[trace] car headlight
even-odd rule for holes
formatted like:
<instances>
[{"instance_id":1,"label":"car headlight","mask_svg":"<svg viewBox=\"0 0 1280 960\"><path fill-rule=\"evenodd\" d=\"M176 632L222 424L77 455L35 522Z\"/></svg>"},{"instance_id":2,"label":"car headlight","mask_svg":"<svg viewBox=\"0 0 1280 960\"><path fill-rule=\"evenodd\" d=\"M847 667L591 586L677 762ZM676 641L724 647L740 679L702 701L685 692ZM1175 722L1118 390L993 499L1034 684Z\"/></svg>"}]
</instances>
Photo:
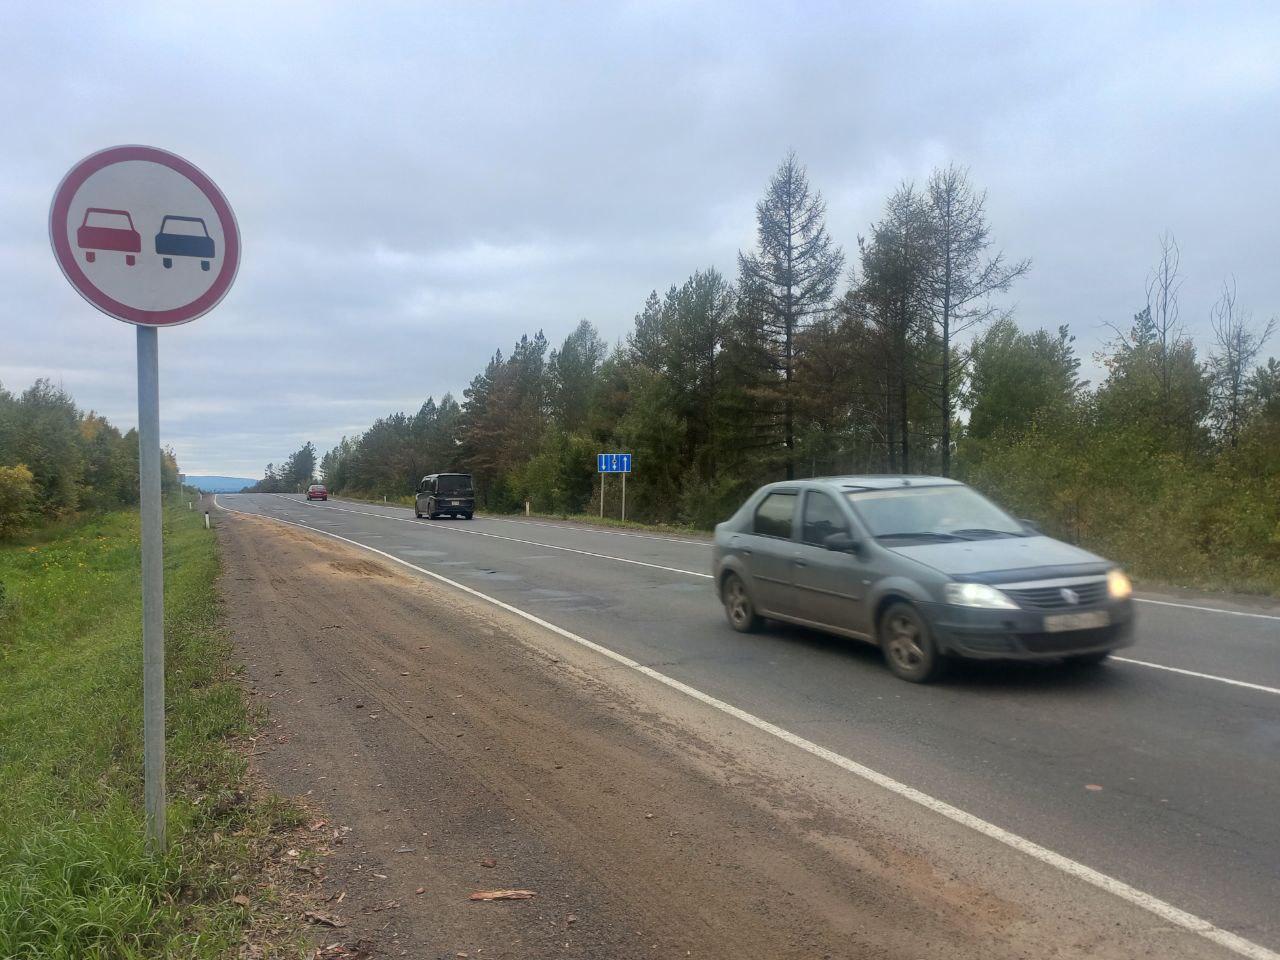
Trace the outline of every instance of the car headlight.
<instances>
[{"instance_id":1,"label":"car headlight","mask_svg":"<svg viewBox=\"0 0 1280 960\"><path fill-rule=\"evenodd\" d=\"M997 609L1018 609L1017 604L1002 592L988 585L976 583L948 583L945 587L945 594L947 602L955 605L980 608Z\"/></svg>"},{"instance_id":2,"label":"car headlight","mask_svg":"<svg viewBox=\"0 0 1280 960\"><path fill-rule=\"evenodd\" d=\"M1109 596L1115 599L1122 599L1130 597L1132 593L1132 584L1128 577L1119 569L1113 569L1108 572L1107 580Z\"/></svg>"}]
</instances>

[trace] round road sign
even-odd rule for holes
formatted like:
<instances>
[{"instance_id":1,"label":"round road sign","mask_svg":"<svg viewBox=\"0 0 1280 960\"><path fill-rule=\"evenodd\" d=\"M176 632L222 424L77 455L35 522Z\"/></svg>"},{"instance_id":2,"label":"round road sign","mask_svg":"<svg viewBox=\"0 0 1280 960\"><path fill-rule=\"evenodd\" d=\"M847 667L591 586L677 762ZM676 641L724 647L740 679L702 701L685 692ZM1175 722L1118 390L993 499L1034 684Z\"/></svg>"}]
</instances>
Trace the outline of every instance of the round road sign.
<instances>
[{"instance_id":1,"label":"round road sign","mask_svg":"<svg viewBox=\"0 0 1280 960\"><path fill-rule=\"evenodd\" d=\"M240 239L234 214L222 193L209 177L183 158L152 146L116 146L93 154L76 164L57 187L50 212L49 231L55 257L67 280L86 300L108 315L133 324L158 327L187 323L212 309L228 291L239 267Z\"/></svg>"}]
</instances>

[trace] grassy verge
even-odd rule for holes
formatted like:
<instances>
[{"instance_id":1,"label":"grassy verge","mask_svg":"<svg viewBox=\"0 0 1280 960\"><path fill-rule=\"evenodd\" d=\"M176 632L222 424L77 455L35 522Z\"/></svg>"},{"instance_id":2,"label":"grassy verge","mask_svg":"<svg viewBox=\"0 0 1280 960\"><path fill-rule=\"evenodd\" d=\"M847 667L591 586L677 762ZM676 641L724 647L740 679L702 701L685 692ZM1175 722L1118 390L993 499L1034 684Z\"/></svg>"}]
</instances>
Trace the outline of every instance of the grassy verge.
<instances>
[{"instance_id":1,"label":"grassy verge","mask_svg":"<svg viewBox=\"0 0 1280 960\"><path fill-rule=\"evenodd\" d=\"M139 537L136 514L119 512L37 535L25 543L0 547L0 731L0 956L64 960L226 956L239 941L250 912L232 900L239 894L258 899L253 885L266 836L295 822L299 813L278 802L253 803L244 791L244 760L230 743L252 729L243 696L231 673L215 587L219 564L213 535L203 529L203 516L184 507L167 510L165 547L169 811L170 849L162 856L148 857L143 844Z\"/></svg>"}]
</instances>

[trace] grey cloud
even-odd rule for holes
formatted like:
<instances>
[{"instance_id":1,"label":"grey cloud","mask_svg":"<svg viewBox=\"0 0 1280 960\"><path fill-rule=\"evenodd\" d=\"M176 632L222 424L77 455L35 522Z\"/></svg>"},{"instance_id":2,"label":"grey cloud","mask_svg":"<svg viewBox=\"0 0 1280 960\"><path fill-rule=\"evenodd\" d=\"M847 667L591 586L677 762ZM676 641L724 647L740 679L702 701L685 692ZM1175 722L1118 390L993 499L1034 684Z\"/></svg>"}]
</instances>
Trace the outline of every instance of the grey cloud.
<instances>
[{"instance_id":1,"label":"grey cloud","mask_svg":"<svg viewBox=\"0 0 1280 960\"><path fill-rule=\"evenodd\" d=\"M1278 149L1280 8L1264 4L939 4L640 4L281 6L256 4L15 7L0 45L0 110L8 123L0 171L0 376L10 389L46 373L127 429L133 419L131 330L88 309L61 279L48 251L44 225L52 187L78 157L113 142L152 142L188 156L217 180L238 211L246 258L236 286L216 313L162 336L164 431L190 472L255 472L310 438L322 449L380 415L462 387L496 349L541 326L554 343L584 316L615 342L647 295L710 265L733 277L736 251L753 243L753 206L783 152L794 147L828 200L831 232L850 254L894 187L954 159L987 188L995 242L1013 256L1032 256L1035 269L1010 297L1024 326L1071 324L1086 354L1141 307L1159 233L1170 228L1183 246L1183 317L1204 348L1208 309L1224 274L1236 274L1242 300L1262 317L1280 311L1280 272L1273 269L1280 187L1268 168Z\"/></svg>"}]
</instances>

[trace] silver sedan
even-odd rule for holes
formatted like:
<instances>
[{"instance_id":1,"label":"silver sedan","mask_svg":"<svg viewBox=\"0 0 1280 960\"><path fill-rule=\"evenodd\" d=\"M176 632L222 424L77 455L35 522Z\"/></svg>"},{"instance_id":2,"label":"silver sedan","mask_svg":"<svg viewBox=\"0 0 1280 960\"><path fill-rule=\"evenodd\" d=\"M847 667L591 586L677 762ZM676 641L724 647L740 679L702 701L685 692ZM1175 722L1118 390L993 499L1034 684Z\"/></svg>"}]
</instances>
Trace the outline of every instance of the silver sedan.
<instances>
[{"instance_id":1,"label":"silver sedan","mask_svg":"<svg viewBox=\"0 0 1280 960\"><path fill-rule=\"evenodd\" d=\"M759 488L730 519L716 526L713 562L714 584L732 628L742 632L755 631L766 617L880 645L890 670L906 681L923 682L940 677L951 657L1026 660L1062 658L1081 664L1099 664L1114 650L1132 643L1133 613L1130 581L1114 564L1082 549L1043 535L1032 523L1015 519L969 486L943 477L869 475L782 482Z\"/></svg>"}]
</instances>

